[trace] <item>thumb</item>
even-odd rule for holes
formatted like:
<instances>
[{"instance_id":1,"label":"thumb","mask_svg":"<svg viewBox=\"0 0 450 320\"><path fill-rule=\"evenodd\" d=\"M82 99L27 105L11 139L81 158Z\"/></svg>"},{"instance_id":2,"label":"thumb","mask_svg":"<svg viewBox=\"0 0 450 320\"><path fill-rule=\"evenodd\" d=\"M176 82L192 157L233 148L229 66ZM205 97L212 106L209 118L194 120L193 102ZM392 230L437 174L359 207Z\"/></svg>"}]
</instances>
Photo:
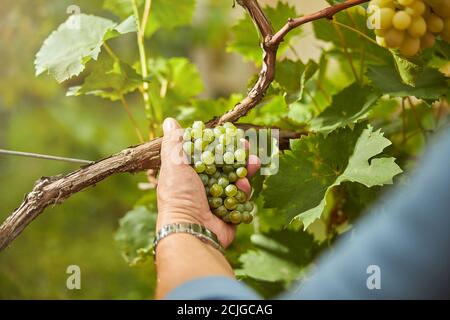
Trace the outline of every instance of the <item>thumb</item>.
<instances>
[{"instance_id":1,"label":"thumb","mask_svg":"<svg viewBox=\"0 0 450 320\"><path fill-rule=\"evenodd\" d=\"M176 120L172 118L166 118L163 123L163 130L164 134L161 147L161 160L162 164L169 162L173 163L182 155L181 151L182 151L181 139L183 134L182 128Z\"/></svg>"}]
</instances>

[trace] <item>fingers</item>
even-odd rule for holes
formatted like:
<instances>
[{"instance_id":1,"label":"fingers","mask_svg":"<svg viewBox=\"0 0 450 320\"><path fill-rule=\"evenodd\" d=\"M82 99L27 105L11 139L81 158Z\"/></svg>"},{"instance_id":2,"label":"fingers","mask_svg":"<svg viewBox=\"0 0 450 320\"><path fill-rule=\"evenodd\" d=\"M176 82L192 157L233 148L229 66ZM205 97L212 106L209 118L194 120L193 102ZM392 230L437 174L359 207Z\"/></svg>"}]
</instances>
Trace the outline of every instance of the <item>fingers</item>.
<instances>
[{"instance_id":1,"label":"fingers","mask_svg":"<svg viewBox=\"0 0 450 320\"><path fill-rule=\"evenodd\" d=\"M182 128L175 119L171 118L166 118L163 124L163 128L164 134L162 143L161 148L161 160L162 164L169 163L178 162L174 160L180 160L173 158L181 154L182 146L181 147Z\"/></svg>"},{"instance_id":2,"label":"fingers","mask_svg":"<svg viewBox=\"0 0 450 320\"><path fill-rule=\"evenodd\" d=\"M259 158L255 155L249 155L248 159L247 168L247 172L248 177L250 177L254 175L260 168L261 166L261 162Z\"/></svg>"},{"instance_id":3,"label":"fingers","mask_svg":"<svg viewBox=\"0 0 450 320\"><path fill-rule=\"evenodd\" d=\"M235 184L239 189L245 192L248 198L250 198L252 192L252 188L248 179L246 178L241 178L236 181Z\"/></svg>"}]
</instances>

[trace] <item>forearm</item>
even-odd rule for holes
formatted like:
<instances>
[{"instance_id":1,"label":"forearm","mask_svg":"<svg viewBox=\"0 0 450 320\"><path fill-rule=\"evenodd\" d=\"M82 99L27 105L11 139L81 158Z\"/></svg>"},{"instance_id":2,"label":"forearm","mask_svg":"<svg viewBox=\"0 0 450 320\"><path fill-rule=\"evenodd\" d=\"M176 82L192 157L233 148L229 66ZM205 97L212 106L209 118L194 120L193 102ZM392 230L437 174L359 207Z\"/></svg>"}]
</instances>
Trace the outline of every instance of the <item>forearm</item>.
<instances>
[{"instance_id":1,"label":"forearm","mask_svg":"<svg viewBox=\"0 0 450 320\"><path fill-rule=\"evenodd\" d=\"M164 239L158 244L156 252L157 278L157 282L156 299L163 299L170 291L185 282L196 278L208 276L226 276L234 279L233 270L221 252L214 248L208 244L203 242L194 236L187 234L180 233L170 235Z\"/></svg>"}]
</instances>

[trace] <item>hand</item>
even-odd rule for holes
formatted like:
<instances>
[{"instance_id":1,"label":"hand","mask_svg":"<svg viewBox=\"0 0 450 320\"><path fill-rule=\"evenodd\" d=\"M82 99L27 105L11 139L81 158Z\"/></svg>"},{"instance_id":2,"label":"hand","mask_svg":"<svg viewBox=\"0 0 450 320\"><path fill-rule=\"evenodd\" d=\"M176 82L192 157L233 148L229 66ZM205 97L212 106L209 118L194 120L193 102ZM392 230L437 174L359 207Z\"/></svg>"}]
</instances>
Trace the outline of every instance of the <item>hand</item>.
<instances>
[{"instance_id":1,"label":"hand","mask_svg":"<svg viewBox=\"0 0 450 320\"><path fill-rule=\"evenodd\" d=\"M182 155L182 131L180 126L173 118L167 118L163 124L164 135L161 150L161 167L158 180L157 193L158 213L157 226L157 230L168 224L180 222L189 222L203 225L217 235L219 240L224 247L229 246L234 239L236 227L226 223L212 213L209 207L204 187L198 175L190 165L180 160L180 155ZM260 160L255 156L249 155L249 164L247 168L249 176L253 175L260 167ZM251 192L251 187L247 177L236 181L236 186L250 196Z\"/></svg>"}]
</instances>

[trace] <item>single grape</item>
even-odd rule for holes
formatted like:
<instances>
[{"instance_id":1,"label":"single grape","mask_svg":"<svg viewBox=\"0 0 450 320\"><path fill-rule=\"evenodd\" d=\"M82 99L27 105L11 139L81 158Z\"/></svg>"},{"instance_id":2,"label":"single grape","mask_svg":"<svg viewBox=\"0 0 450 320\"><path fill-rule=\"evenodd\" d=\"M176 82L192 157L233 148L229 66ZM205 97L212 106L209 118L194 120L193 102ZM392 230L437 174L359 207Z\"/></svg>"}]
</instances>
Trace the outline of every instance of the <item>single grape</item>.
<instances>
[{"instance_id":1,"label":"single grape","mask_svg":"<svg viewBox=\"0 0 450 320\"><path fill-rule=\"evenodd\" d=\"M213 164L209 165L206 165L205 173L212 176L213 175L217 172L217 169L215 165Z\"/></svg>"},{"instance_id":2,"label":"single grape","mask_svg":"<svg viewBox=\"0 0 450 320\"><path fill-rule=\"evenodd\" d=\"M199 174L199 176L204 186L207 186L209 181L209 179L208 175L204 174Z\"/></svg>"},{"instance_id":3,"label":"single grape","mask_svg":"<svg viewBox=\"0 0 450 320\"><path fill-rule=\"evenodd\" d=\"M431 14L427 17L426 21L427 27L429 32L437 34L441 32L444 28L444 20L437 15L435 14Z\"/></svg>"},{"instance_id":4,"label":"single grape","mask_svg":"<svg viewBox=\"0 0 450 320\"><path fill-rule=\"evenodd\" d=\"M254 206L254 204L250 201L248 201L244 203L245 212L246 211L251 212L253 210Z\"/></svg>"},{"instance_id":5,"label":"single grape","mask_svg":"<svg viewBox=\"0 0 450 320\"><path fill-rule=\"evenodd\" d=\"M241 190L238 190L235 196L234 196L239 203L241 203L241 204L246 202L247 198L247 196L245 192ZM241 211L245 211L243 210L238 210Z\"/></svg>"},{"instance_id":6,"label":"single grape","mask_svg":"<svg viewBox=\"0 0 450 320\"><path fill-rule=\"evenodd\" d=\"M379 12L375 12L374 16L379 15L378 21L376 21L377 30L378 29L387 29L391 27L393 22L393 18L395 14L395 12L392 8L384 7L379 10Z\"/></svg>"},{"instance_id":7,"label":"single grape","mask_svg":"<svg viewBox=\"0 0 450 320\"><path fill-rule=\"evenodd\" d=\"M419 52L420 48L420 40L421 39L408 36L406 36L399 50L401 54L407 57L411 57L415 55Z\"/></svg>"},{"instance_id":8,"label":"single grape","mask_svg":"<svg viewBox=\"0 0 450 320\"><path fill-rule=\"evenodd\" d=\"M220 208L218 207L222 206L223 201L222 198L218 197L213 197L209 203L210 203L210 207L215 208Z\"/></svg>"},{"instance_id":9,"label":"single grape","mask_svg":"<svg viewBox=\"0 0 450 320\"><path fill-rule=\"evenodd\" d=\"M204 130L205 128L205 124L201 121L194 121L194 123L192 125L192 129L197 129Z\"/></svg>"},{"instance_id":10,"label":"single grape","mask_svg":"<svg viewBox=\"0 0 450 320\"><path fill-rule=\"evenodd\" d=\"M236 186L234 184L230 184L225 187L225 193L228 197L232 197L236 195L237 191L238 191Z\"/></svg>"},{"instance_id":11,"label":"single grape","mask_svg":"<svg viewBox=\"0 0 450 320\"><path fill-rule=\"evenodd\" d=\"M199 161L194 164L194 168L197 173L201 173L205 171L206 167L206 166L203 162Z\"/></svg>"},{"instance_id":12,"label":"single grape","mask_svg":"<svg viewBox=\"0 0 450 320\"><path fill-rule=\"evenodd\" d=\"M215 138L213 129L208 128L203 130L203 139L206 141L210 142L214 141L214 137Z\"/></svg>"},{"instance_id":13,"label":"single grape","mask_svg":"<svg viewBox=\"0 0 450 320\"><path fill-rule=\"evenodd\" d=\"M238 149L234 152L234 156L237 162L244 163L245 163L246 159L246 151L243 149Z\"/></svg>"},{"instance_id":14,"label":"single grape","mask_svg":"<svg viewBox=\"0 0 450 320\"><path fill-rule=\"evenodd\" d=\"M223 192L223 187L216 183L210 187L210 192L211 196L215 197L219 197L222 196Z\"/></svg>"},{"instance_id":15,"label":"single grape","mask_svg":"<svg viewBox=\"0 0 450 320\"><path fill-rule=\"evenodd\" d=\"M411 25L412 21L411 16L405 11L399 11L397 12L396 12L392 19L392 23L395 28L399 30L405 30Z\"/></svg>"},{"instance_id":16,"label":"single grape","mask_svg":"<svg viewBox=\"0 0 450 320\"><path fill-rule=\"evenodd\" d=\"M247 172L248 173L246 168L245 167L241 167L237 169L236 170L236 174L239 178L243 178L247 176Z\"/></svg>"},{"instance_id":17,"label":"single grape","mask_svg":"<svg viewBox=\"0 0 450 320\"><path fill-rule=\"evenodd\" d=\"M242 217L241 218L241 213L235 210L230 213L230 220L233 224L237 224L236 225L241 223Z\"/></svg>"},{"instance_id":18,"label":"single grape","mask_svg":"<svg viewBox=\"0 0 450 320\"><path fill-rule=\"evenodd\" d=\"M228 211L223 205L221 206L220 206L214 210L214 214L219 217L224 217L227 213L228 215Z\"/></svg>"},{"instance_id":19,"label":"single grape","mask_svg":"<svg viewBox=\"0 0 450 320\"><path fill-rule=\"evenodd\" d=\"M401 45L403 41L405 36L405 32L400 30L394 29L396 28L392 28L386 33L385 38L386 45L390 48L397 48Z\"/></svg>"},{"instance_id":20,"label":"single grape","mask_svg":"<svg viewBox=\"0 0 450 320\"><path fill-rule=\"evenodd\" d=\"M427 25L425 19L422 17L417 17L412 20L412 21L409 27L408 28L408 32L412 37L417 38L419 38L426 34L427 29Z\"/></svg>"},{"instance_id":21,"label":"single grape","mask_svg":"<svg viewBox=\"0 0 450 320\"><path fill-rule=\"evenodd\" d=\"M229 180L225 177L220 177L218 180L218 184L223 188L227 187L229 184Z\"/></svg>"},{"instance_id":22,"label":"single grape","mask_svg":"<svg viewBox=\"0 0 450 320\"><path fill-rule=\"evenodd\" d=\"M211 187L218 182L217 179L216 179L212 177L211 177L208 182L208 186Z\"/></svg>"},{"instance_id":23,"label":"single grape","mask_svg":"<svg viewBox=\"0 0 450 320\"><path fill-rule=\"evenodd\" d=\"M221 178L221 174L220 171L217 170L213 175L212 177L217 179Z\"/></svg>"},{"instance_id":24,"label":"single grape","mask_svg":"<svg viewBox=\"0 0 450 320\"><path fill-rule=\"evenodd\" d=\"M201 158L203 162L207 165L210 165L214 163L215 159L215 158L214 154L210 151L206 151L202 153L202 157Z\"/></svg>"},{"instance_id":25,"label":"single grape","mask_svg":"<svg viewBox=\"0 0 450 320\"><path fill-rule=\"evenodd\" d=\"M245 210L245 208L243 204L241 203L237 204L237 205L235 210L240 212L244 212Z\"/></svg>"},{"instance_id":26,"label":"single grape","mask_svg":"<svg viewBox=\"0 0 450 320\"><path fill-rule=\"evenodd\" d=\"M232 152L228 152L228 151L224 153L223 158L225 163L228 164L233 164L234 162L234 154Z\"/></svg>"},{"instance_id":27,"label":"single grape","mask_svg":"<svg viewBox=\"0 0 450 320\"><path fill-rule=\"evenodd\" d=\"M192 137L192 138L197 139L201 139L202 137L203 132L202 129L199 128L195 129L193 128L191 133Z\"/></svg>"},{"instance_id":28,"label":"single grape","mask_svg":"<svg viewBox=\"0 0 450 320\"><path fill-rule=\"evenodd\" d=\"M233 183L237 181L239 177L237 175L235 172L230 172L228 175L228 180Z\"/></svg>"},{"instance_id":29,"label":"single grape","mask_svg":"<svg viewBox=\"0 0 450 320\"><path fill-rule=\"evenodd\" d=\"M237 204L237 200L233 197L226 197L224 201L224 206L229 210L234 210L236 208Z\"/></svg>"},{"instance_id":30,"label":"single grape","mask_svg":"<svg viewBox=\"0 0 450 320\"><path fill-rule=\"evenodd\" d=\"M250 224L253 220L253 215L250 213L246 211L242 213L242 222L246 224Z\"/></svg>"}]
</instances>

